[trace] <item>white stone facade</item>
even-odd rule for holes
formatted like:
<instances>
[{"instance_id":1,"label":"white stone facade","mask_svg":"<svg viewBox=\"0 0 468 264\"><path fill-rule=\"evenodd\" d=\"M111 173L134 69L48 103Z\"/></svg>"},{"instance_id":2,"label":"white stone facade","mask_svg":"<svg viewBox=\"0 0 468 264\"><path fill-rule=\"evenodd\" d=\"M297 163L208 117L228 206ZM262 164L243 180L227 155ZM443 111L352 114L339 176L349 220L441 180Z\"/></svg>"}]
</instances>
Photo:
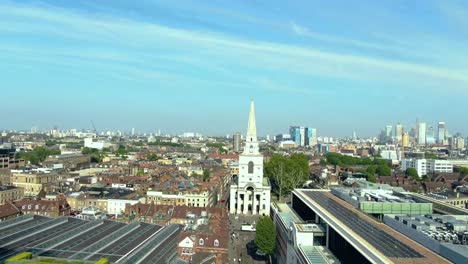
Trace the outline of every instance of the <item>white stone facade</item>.
<instances>
[{"instance_id":1,"label":"white stone facade","mask_svg":"<svg viewBox=\"0 0 468 264\"><path fill-rule=\"evenodd\" d=\"M230 186L230 203L229 205L231 214L254 214L269 215L270 211L270 196L271 188L268 179L263 177L263 157L259 151L259 147L256 135L255 112L253 100L252 102L249 117L248 129L244 151L239 157L239 174Z\"/></svg>"}]
</instances>

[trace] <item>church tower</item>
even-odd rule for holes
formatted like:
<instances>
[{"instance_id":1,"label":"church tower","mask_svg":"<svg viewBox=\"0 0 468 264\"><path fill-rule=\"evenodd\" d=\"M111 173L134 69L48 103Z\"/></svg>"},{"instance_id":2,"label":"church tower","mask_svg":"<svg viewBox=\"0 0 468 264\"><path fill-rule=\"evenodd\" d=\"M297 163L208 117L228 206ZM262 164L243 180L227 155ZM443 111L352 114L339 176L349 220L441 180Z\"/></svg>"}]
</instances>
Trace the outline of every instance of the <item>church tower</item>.
<instances>
[{"instance_id":1,"label":"church tower","mask_svg":"<svg viewBox=\"0 0 468 264\"><path fill-rule=\"evenodd\" d=\"M263 157L259 151L259 145L257 137L254 100L252 100L250 104L250 110L247 129L245 146L243 152L239 157L239 175L235 181L231 184L230 193L230 213L241 214L256 214L269 215L270 207L270 194L271 188L268 179L263 177Z\"/></svg>"}]
</instances>

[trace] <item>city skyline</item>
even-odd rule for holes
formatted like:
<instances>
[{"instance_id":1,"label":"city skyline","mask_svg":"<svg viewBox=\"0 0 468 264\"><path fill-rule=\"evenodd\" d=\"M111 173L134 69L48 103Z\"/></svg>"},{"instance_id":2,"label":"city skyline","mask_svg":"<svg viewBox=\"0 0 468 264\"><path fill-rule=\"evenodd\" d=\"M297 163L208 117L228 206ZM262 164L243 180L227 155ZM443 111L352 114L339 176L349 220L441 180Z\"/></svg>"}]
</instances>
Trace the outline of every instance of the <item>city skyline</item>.
<instances>
[{"instance_id":1,"label":"city skyline","mask_svg":"<svg viewBox=\"0 0 468 264\"><path fill-rule=\"evenodd\" d=\"M145 131L161 129L170 133L189 131L220 135L231 134L245 127L246 105L251 97L255 98L260 135L286 133L290 125L309 126L318 129L319 135L348 136L355 130L358 136L374 136L387 124L413 125L416 117L435 128L438 121L445 121L451 133L460 132L467 135L468 125L463 123L464 103L468 97L468 65L463 60L468 51L461 43L467 42L468 6L461 1L424 1L424 5L416 2L394 1L388 3L367 1L358 6L346 1L337 1L319 6L309 1L289 3L285 6L262 3L214 2L210 5L187 1L168 4L142 1L138 6L130 1L115 2L111 7L91 1L59 2L5 1L0 4L0 42L1 71L5 74L1 81L4 112L0 129L27 129L31 127L90 128L90 119L95 122L99 130L136 128ZM338 3L342 8L334 8Z\"/></svg>"}]
</instances>

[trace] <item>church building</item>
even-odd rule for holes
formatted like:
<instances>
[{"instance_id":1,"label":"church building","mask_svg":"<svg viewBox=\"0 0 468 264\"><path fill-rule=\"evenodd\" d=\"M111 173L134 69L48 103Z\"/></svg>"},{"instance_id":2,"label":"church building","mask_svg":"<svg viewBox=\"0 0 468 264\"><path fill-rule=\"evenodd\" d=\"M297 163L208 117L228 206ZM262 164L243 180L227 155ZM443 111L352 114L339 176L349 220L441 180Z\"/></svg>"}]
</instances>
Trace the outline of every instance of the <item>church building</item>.
<instances>
[{"instance_id":1,"label":"church building","mask_svg":"<svg viewBox=\"0 0 468 264\"><path fill-rule=\"evenodd\" d=\"M259 151L259 144L257 139L256 130L255 109L253 100L251 101L246 141L243 153L239 157L239 174L237 178L235 178L230 188L230 213L233 214L253 215L257 214L264 215L269 215L270 211L270 196L271 188L269 179L263 177L263 156Z\"/></svg>"}]
</instances>

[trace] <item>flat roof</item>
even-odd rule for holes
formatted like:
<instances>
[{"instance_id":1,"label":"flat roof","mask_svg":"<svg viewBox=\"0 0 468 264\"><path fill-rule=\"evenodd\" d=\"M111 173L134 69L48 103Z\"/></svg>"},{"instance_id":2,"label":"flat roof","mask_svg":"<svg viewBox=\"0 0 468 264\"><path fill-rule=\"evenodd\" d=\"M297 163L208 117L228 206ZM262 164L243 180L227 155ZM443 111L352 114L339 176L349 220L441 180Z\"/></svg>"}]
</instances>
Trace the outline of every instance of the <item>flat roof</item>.
<instances>
[{"instance_id":1,"label":"flat roof","mask_svg":"<svg viewBox=\"0 0 468 264\"><path fill-rule=\"evenodd\" d=\"M0 262L23 251L31 251L36 255L68 259L90 260L95 261L102 257L108 258L112 264L120 259L124 260L127 256L138 262L147 257L147 253L155 250L150 254L154 258L162 257L162 253L175 253L177 241L173 236L178 236L180 228L174 225L164 226L135 222L127 224L106 220L98 220L90 221L69 217L51 218L40 216L22 216L15 219L9 219L0 224ZM164 245L168 243L169 233L171 237L171 246L165 249ZM160 231L168 236L159 236ZM122 263L136 263L126 261Z\"/></svg>"},{"instance_id":2,"label":"flat roof","mask_svg":"<svg viewBox=\"0 0 468 264\"><path fill-rule=\"evenodd\" d=\"M345 226L352 231L359 237L363 247L369 247L369 245L386 257L396 263L448 263L448 261L424 247L382 223L380 223L329 192L322 190L295 190L295 193L308 202L318 205L335 218L337 223Z\"/></svg>"},{"instance_id":3,"label":"flat roof","mask_svg":"<svg viewBox=\"0 0 468 264\"><path fill-rule=\"evenodd\" d=\"M318 264L326 264L339 263L339 261L329 252L328 252L326 248L318 246L307 246L299 245L299 247L303 254L306 258L309 263Z\"/></svg>"}]
</instances>

